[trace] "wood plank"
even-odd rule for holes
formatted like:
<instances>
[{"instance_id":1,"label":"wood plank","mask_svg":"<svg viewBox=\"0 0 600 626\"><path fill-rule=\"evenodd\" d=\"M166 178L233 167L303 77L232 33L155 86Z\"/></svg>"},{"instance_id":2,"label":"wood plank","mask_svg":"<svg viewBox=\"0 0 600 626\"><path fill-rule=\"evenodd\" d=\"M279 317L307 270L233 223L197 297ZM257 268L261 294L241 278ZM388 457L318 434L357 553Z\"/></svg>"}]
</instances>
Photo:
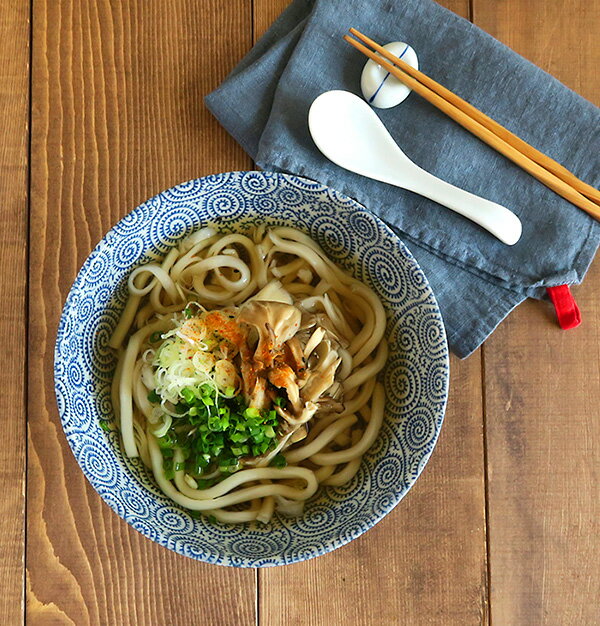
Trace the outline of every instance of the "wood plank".
<instances>
[{"instance_id":1,"label":"wood plank","mask_svg":"<svg viewBox=\"0 0 600 626\"><path fill-rule=\"evenodd\" d=\"M482 425L483 419L480 356L478 352L463 363L453 357L450 400L440 440L427 468L404 501L378 525L360 538L332 553L307 562L279 568L259 571L259 622L273 626L280 624L411 624L479 624L487 621L487 580ZM255 32L259 36L288 2L284 0L254 0ZM468 1L443 3L460 14L468 15Z\"/></svg>"},{"instance_id":2,"label":"wood plank","mask_svg":"<svg viewBox=\"0 0 600 626\"><path fill-rule=\"evenodd\" d=\"M3 486L3 495L0 505L0 575L3 581L3 593L0 602L0 624L17 624L23 621L24 549L25 510L23 497L25 481L25 363L27 254L28 176L27 166L29 103L29 2L13 0L4 4L0 20L0 64L2 75L0 86L0 107L3 117L0 134L0 265L2 269L0 289L3 299L0 329L5 357L0 375L0 385L3 391L0 400L0 412L3 417L0 428L3 447L0 482Z\"/></svg>"},{"instance_id":3,"label":"wood plank","mask_svg":"<svg viewBox=\"0 0 600 626\"><path fill-rule=\"evenodd\" d=\"M161 190L188 179L217 171L247 168L251 163L204 107L202 97L217 84L251 45L251 0L173 0L167 5L160 0L112 2L105 0L35 0L33 36L32 204L29 357L30 392L27 573L27 616L30 623L125 624L250 624L255 622L255 572L205 565L179 556L147 540L118 518L89 486L68 447L58 419L53 389L52 362L56 329L63 301L80 265L104 232L137 204Z\"/></svg>"},{"instance_id":4,"label":"wood plank","mask_svg":"<svg viewBox=\"0 0 600 626\"><path fill-rule=\"evenodd\" d=\"M264 34L269 27L282 12L290 3L289 0L254 0L253 13L254 35L255 42Z\"/></svg>"},{"instance_id":5,"label":"wood plank","mask_svg":"<svg viewBox=\"0 0 600 626\"><path fill-rule=\"evenodd\" d=\"M254 0L254 30L255 42L264 33L273 22L290 3L290 0ZM439 3L447 8L464 17L470 17L470 0L447 0Z\"/></svg>"},{"instance_id":6,"label":"wood plank","mask_svg":"<svg viewBox=\"0 0 600 626\"><path fill-rule=\"evenodd\" d=\"M584 320L578 329L566 332L559 330L550 305L529 301L512 314L485 346L485 369L488 455L491 593L491 617L494 624L597 624L600 616L597 600L600 595L600 455L600 266L597 260L582 285L573 289ZM475 0L474 13L476 23L595 103L600 106L600 46L596 35L600 21L600 5L582 0L567 0L549 3L543 0Z\"/></svg>"}]
</instances>

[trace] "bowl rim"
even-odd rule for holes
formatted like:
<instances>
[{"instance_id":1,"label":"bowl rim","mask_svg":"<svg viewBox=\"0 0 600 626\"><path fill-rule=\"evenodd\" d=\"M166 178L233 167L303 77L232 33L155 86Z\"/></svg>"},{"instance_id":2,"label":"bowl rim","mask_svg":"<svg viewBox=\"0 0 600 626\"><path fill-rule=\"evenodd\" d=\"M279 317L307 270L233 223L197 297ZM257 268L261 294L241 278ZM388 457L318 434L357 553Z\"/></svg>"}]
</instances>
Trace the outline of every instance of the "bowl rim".
<instances>
[{"instance_id":1,"label":"bowl rim","mask_svg":"<svg viewBox=\"0 0 600 626\"><path fill-rule=\"evenodd\" d=\"M445 416L449 392L450 364L447 336L438 303L427 277L403 240L388 224L355 199L323 183L299 175L263 170L235 170L227 172L221 172L191 179L165 189L144 201L120 218L100 239L86 258L76 275L63 304L55 341L53 367L54 390L62 429L72 454L86 479L105 503L122 519L144 536L161 546L181 555L212 564L231 567L268 567L281 566L312 559L337 549L358 538L377 524L396 507L412 488L428 463L439 438ZM329 539L325 545L310 554L286 559L276 556L269 559L278 562L256 563L249 557L235 563L209 560L201 556L184 552L179 541L173 542L159 529L154 537L145 527L135 526L125 512L121 512L105 490L86 471L81 457L72 441L74 435L66 432L66 410L61 410L58 397L59 365L66 360L59 352L60 339L67 321L67 314L84 280L88 267L102 249L109 244L107 239L120 236L118 229L124 219L142 211L145 207L171 192L179 190L183 191L193 183L217 177L234 176L237 180L249 174L291 181L295 180L318 186L321 192L332 192L356 209L368 212L382 230L402 247L408 261L419 274L429 298L435 306L435 314L441 330L444 349L441 362L445 372L443 394L443 401L439 403L439 414L435 420L435 432L431 440L429 449L422 455L416 472L412 474L405 489L398 491L397 497L391 504L369 518L368 525L344 536ZM203 516L204 524L210 527L211 523ZM149 491L149 497L155 496ZM235 225L235 221L227 226Z\"/></svg>"}]
</instances>

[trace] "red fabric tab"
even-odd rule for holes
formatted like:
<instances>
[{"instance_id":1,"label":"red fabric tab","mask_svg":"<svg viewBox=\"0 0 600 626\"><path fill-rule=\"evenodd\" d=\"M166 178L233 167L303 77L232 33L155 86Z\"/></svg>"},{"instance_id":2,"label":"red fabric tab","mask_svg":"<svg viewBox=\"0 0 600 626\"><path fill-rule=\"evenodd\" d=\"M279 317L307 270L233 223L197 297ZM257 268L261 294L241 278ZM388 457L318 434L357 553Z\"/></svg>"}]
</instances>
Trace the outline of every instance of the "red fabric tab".
<instances>
[{"instance_id":1,"label":"red fabric tab","mask_svg":"<svg viewBox=\"0 0 600 626\"><path fill-rule=\"evenodd\" d=\"M555 308L556 313L559 325L564 330L575 328L581 323L581 316L580 311L568 285L563 285L547 288L548 294Z\"/></svg>"}]
</instances>

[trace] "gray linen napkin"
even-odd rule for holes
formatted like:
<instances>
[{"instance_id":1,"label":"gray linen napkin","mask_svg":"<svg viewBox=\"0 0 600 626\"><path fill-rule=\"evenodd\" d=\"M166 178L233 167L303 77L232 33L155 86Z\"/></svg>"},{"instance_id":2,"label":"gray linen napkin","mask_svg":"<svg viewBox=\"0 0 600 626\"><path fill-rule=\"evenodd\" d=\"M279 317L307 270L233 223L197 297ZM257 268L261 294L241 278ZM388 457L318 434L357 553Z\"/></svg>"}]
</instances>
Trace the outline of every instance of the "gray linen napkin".
<instances>
[{"instance_id":1,"label":"gray linen napkin","mask_svg":"<svg viewBox=\"0 0 600 626\"><path fill-rule=\"evenodd\" d=\"M545 287L581 282L599 244L600 224L552 192L413 93L397 108L376 111L408 156L420 166L447 181L507 207L519 215L523 223L523 236L515 246L507 247L478 226L421 196L352 174L329 162L315 147L306 125L309 106L317 95L331 89L345 89L360 94L359 80L365 58L341 39L351 25L381 42L404 40L416 50L422 70L597 188L600 183L600 111L586 100L467 21L429 0L295 0L217 90L205 97L208 107L262 169L285 171L312 178L352 196L392 226L409 247L426 274L442 310L451 349L462 358L474 351L514 307L527 297L544 298Z\"/></svg>"}]
</instances>

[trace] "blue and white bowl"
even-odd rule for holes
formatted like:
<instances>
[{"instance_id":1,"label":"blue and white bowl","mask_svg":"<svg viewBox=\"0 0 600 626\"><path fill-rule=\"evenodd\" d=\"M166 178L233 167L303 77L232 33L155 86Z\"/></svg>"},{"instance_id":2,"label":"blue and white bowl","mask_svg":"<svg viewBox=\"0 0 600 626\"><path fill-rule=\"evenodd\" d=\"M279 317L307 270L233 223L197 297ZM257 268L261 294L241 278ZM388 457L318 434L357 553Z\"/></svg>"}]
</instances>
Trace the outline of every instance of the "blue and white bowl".
<instances>
[{"instance_id":1,"label":"blue and white bowl","mask_svg":"<svg viewBox=\"0 0 600 626\"><path fill-rule=\"evenodd\" d=\"M294 176L263 172L230 172L190 181L156 195L120 221L95 248L81 269L68 296L60 323L55 351L55 386L59 411L66 437L78 462L91 484L115 512L148 538L183 555L211 563L241 567L274 566L305 560L338 548L365 532L396 506L417 479L432 452L442 424L448 389L448 353L442 318L428 282L409 251L387 226L350 198L316 182ZM376 442L365 455L356 477L341 488L322 488L308 501L304 516L296 520L277 516L269 525L227 525L196 518L164 496L140 460L125 457L115 424L109 391L116 359L107 344L127 299L126 279L133 268L157 256L163 256L181 239L205 225L244 232L257 223L292 226L306 232L320 244L333 261L376 290L386 310L390 358L381 376L387 395L384 425ZM113 428L107 432L101 426L101 421Z\"/></svg>"}]
</instances>

